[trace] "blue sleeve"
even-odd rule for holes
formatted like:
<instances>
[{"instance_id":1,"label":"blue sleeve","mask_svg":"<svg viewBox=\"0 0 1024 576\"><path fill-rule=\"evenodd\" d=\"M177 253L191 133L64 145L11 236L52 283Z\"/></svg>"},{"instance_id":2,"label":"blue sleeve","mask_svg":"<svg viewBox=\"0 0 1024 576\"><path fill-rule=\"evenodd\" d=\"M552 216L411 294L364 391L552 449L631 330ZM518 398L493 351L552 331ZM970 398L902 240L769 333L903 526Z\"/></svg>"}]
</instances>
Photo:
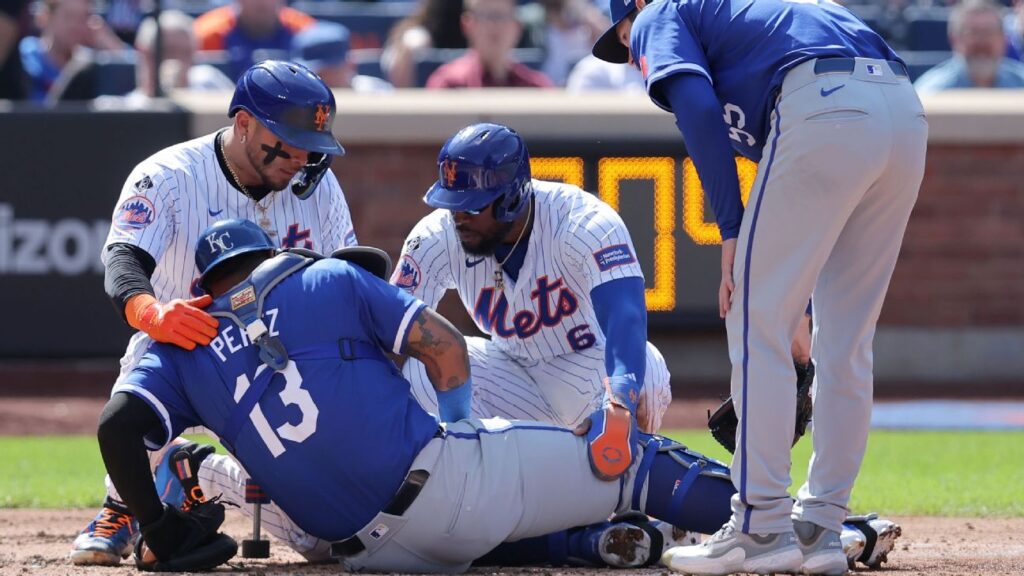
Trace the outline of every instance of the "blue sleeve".
<instances>
[{"instance_id":1,"label":"blue sleeve","mask_svg":"<svg viewBox=\"0 0 1024 576\"><path fill-rule=\"evenodd\" d=\"M707 58L697 38L696 26L691 20L687 11L690 7L670 2L657 2L649 5L636 16L631 33L631 51L643 75L648 92L655 103L668 111L669 103L651 89L663 79L683 73L697 75L711 80Z\"/></svg>"},{"instance_id":2,"label":"blue sleeve","mask_svg":"<svg viewBox=\"0 0 1024 576\"><path fill-rule=\"evenodd\" d=\"M170 345L156 343L150 346L137 365L121 384L115 387L112 393L125 392L135 395L150 405L162 422L163 430L150 432L145 439L148 450L155 450L176 437L189 427L201 425L198 415L188 399L185 389L185 379L181 370L183 363L178 355L185 355L186 351L173 349Z\"/></svg>"},{"instance_id":3,"label":"blue sleeve","mask_svg":"<svg viewBox=\"0 0 1024 576\"><path fill-rule=\"evenodd\" d=\"M400 288L380 279L356 265L344 264L350 268L353 281L355 298L362 303L361 307L367 314L368 328L381 347L396 354L401 354L405 347L409 330L416 318L426 306L423 302Z\"/></svg>"},{"instance_id":4,"label":"blue sleeve","mask_svg":"<svg viewBox=\"0 0 1024 576\"><path fill-rule=\"evenodd\" d=\"M676 117L676 121L699 176L706 195L713 209L723 240L734 238L738 236L743 213L734 153L729 139L720 104L710 82L704 77L691 74L675 74L664 79L653 89L664 95Z\"/></svg>"},{"instance_id":5,"label":"blue sleeve","mask_svg":"<svg viewBox=\"0 0 1024 576\"><path fill-rule=\"evenodd\" d=\"M638 395L644 381L646 364L647 323L643 278L627 277L599 284L590 292L598 322L606 341L605 363L612 394L628 402L627 406L635 413L636 399L629 394L630 389Z\"/></svg>"}]
</instances>

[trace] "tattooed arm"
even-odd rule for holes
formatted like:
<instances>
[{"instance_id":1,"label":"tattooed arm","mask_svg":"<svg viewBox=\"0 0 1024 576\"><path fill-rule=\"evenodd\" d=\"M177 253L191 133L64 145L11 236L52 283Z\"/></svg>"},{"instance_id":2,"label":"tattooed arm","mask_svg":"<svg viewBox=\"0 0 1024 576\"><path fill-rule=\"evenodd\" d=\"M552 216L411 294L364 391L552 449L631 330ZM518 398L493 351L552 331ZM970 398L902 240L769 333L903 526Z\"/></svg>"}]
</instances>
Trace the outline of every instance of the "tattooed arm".
<instances>
[{"instance_id":1,"label":"tattooed arm","mask_svg":"<svg viewBox=\"0 0 1024 576\"><path fill-rule=\"evenodd\" d=\"M426 368L426 372L436 392L441 420L445 422L456 421L470 417L471 386L468 353L464 337L452 324L429 308L425 308L417 317L409 332L404 353L422 362Z\"/></svg>"}]
</instances>

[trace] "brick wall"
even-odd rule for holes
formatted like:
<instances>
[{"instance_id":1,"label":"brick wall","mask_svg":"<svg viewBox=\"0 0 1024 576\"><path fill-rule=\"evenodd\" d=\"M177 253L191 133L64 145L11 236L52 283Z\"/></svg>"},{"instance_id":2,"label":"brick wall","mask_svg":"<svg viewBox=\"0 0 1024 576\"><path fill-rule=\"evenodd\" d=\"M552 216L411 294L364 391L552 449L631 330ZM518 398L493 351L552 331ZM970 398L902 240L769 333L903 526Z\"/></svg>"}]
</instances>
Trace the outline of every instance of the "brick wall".
<instances>
[{"instance_id":1,"label":"brick wall","mask_svg":"<svg viewBox=\"0 0 1024 576\"><path fill-rule=\"evenodd\" d=\"M926 176L908 230L881 320L882 324L921 327L1024 326L1024 146L972 146L937 144L930 147ZM361 242L379 246L397 258L403 240L415 222L429 211L420 198L436 177L436 145L396 146L350 145L347 156L337 160L334 166L350 203Z\"/></svg>"}]
</instances>

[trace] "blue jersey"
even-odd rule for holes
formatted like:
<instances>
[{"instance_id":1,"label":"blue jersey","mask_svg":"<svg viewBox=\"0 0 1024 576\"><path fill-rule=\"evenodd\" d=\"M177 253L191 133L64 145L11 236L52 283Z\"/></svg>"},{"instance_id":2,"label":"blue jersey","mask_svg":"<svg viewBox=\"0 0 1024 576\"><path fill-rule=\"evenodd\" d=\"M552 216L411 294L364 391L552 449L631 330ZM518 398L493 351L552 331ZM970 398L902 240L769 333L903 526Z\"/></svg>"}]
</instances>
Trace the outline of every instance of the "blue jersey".
<instances>
[{"instance_id":1,"label":"blue jersey","mask_svg":"<svg viewBox=\"0 0 1024 576\"><path fill-rule=\"evenodd\" d=\"M658 81L678 73L699 74L709 79L723 108L733 147L741 155L758 162L768 134L770 111L786 71L805 60L822 57L863 57L899 60L881 37L845 8L828 0L658 0L648 5L636 18L631 33L631 51L645 78L647 91L656 104L672 113L670 106L657 89Z\"/></svg>"},{"instance_id":2,"label":"blue jersey","mask_svg":"<svg viewBox=\"0 0 1024 576\"><path fill-rule=\"evenodd\" d=\"M271 334L280 338L291 360L283 371L274 373L259 361L258 351L234 322L221 318L218 335L209 345L190 352L171 345L153 344L123 385L114 390L134 393L150 404L163 421L163 428L147 435L147 446L156 449L191 426L202 425L222 437L244 391L263 378L270 378L267 389L245 419L233 444L235 456L255 481L305 531L328 541L348 537L368 523L394 496L419 451L437 432L439 423L413 400L409 385L390 361L382 359L341 360L339 352L339 339L362 341L396 353L404 347L408 329L426 304L357 267L336 259L323 259L292 274L268 292L262 314ZM216 300L208 311L231 310L230 292Z\"/></svg>"}]
</instances>

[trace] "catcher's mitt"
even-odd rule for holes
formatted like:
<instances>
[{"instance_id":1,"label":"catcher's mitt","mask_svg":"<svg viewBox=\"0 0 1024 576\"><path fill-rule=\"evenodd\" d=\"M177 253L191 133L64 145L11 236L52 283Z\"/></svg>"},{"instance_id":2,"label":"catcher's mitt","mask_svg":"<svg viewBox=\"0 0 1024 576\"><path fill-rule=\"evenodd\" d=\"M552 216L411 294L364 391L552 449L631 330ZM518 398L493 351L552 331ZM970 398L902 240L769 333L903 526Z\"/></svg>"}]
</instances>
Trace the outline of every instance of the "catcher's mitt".
<instances>
[{"instance_id":1,"label":"catcher's mitt","mask_svg":"<svg viewBox=\"0 0 1024 576\"><path fill-rule=\"evenodd\" d=\"M795 426L794 445L804 434L812 416L812 409L811 388L814 376L814 365L810 363L804 364L794 363L797 376L797 392L796 397L797 405ZM712 414L709 410L708 426L714 438L731 453L735 453L737 427L738 421L731 395Z\"/></svg>"},{"instance_id":2,"label":"catcher's mitt","mask_svg":"<svg viewBox=\"0 0 1024 576\"><path fill-rule=\"evenodd\" d=\"M165 504L163 516L155 522L141 528L141 536L136 543L134 551L136 564L140 570L159 572L192 572L209 570L230 560L237 552L237 544L230 536L216 532L224 521L225 511L223 504L215 499L194 504L187 512Z\"/></svg>"}]
</instances>

